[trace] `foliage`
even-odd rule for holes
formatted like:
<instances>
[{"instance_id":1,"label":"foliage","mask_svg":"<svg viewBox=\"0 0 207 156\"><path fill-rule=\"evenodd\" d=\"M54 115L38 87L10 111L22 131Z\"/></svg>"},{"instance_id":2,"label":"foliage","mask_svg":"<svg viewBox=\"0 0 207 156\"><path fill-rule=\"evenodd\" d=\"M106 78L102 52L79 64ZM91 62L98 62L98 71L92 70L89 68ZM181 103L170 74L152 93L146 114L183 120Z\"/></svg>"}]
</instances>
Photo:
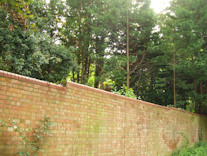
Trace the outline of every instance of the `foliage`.
<instances>
[{"instance_id":1,"label":"foliage","mask_svg":"<svg viewBox=\"0 0 207 156\"><path fill-rule=\"evenodd\" d=\"M191 155L196 156L202 156L207 155L207 143L202 141L199 142L194 144L196 145L192 146L194 147L188 148L187 147L179 150L177 150L171 155L174 156L193 156Z\"/></svg>"},{"instance_id":2,"label":"foliage","mask_svg":"<svg viewBox=\"0 0 207 156\"><path fill-rule=\"evenodd\" d=\"M14 131L19 133L19 137L21 138L22 149L17 152L17 155L24 156L28 156L32 154L32 155L36 156L35 152L36 152L40 149L44 152L46 152L42 145L49 145L49 144L46 139L47 136L52 136L52 133L49 132L49 128L54 126L54 123L50 121L50 118L45 115L41 122L41 125L38 127L34 127L32 130L28 129L23 129L18 126L17 125L14 120L10 119L9 118L7 122L5 122L1 120L0 119L1 127L10 127L14 129ZM29 134L33 133L33 137L30 137Z\"/></svg>"},{"instance_id":3,"label":"foliage","mask_svg":"<svg viewBox=\"0 0 207 156\"><path fill-rule=\"evenodd\" d=\"M132 1L117 0L112 1L108 0L100 0L96 1L92 0L86 1L75 1L67 0L65 4L69 7L66 7L67 13L66 18L66 22L63 22L63 27L61 31L61 40L63 44L67 46L72 45L77 48L76 59L77 63L81 68L78 70L74 70L71 80L82 83L86 83L94 71L95 80L95 81L93 86L97 88L102 83L108 79L111 79L116 82L116 86L121 87L126 80L126 40L127 14L129 15L130 27L130 54L131 74L136 75L137 79L137 71L144 52L148 49L147 45L150 40L150 36L156 19L152 9L150 9L150 1L148 0L132 2ZM95 70L91 70L91 66L92 62L95 67ZM133 82L132 85L137 81L132 77Z\"/></svg>"},{"instance_id":4,"label":"foliage","mask_svg":"<svg viewBox=\"0 0 207 156\"><path fill-rule=\"evenodd\" d=\"M173 70L175 70L176 76L176 100L177 106L186 109L190 105L194 104L194 109L190 108L197 113L204 114L206 106L205 107L206 92L206 87L207 83L206 74L204 71L206 71L206 39L205 34L207 29L203 26L206 25L206 21L207 17L206 14L206 10L207 4L205 0L192 1L184 0L173 0L170 7L166 9L166 13L160 16L160 24L162 36L160 41L159 48L164 53L158 56L155 60L158 64L163 66L159 69L166 74L161 77L161 81L164 82L162 87L165 93L172 96L172 85L170 90L164 89L166 84L173 84ZM175 65L173 62L173 52L175 55ZM171 103L168 104L173 104L173 98L171 98Z\"/></svg>"},{"instance_id":5,"label":"foliage","mask_svg":"<svg viewBox=\"0 0 207 156\"><path fill-rule=\"evenodd\" d=\"M28 27L28 25L26 23L27 20L33 18L33 16L29 10L29 4L33 3L32 2L32 0L1 0L0 3L1 13L4 9L4 13L6 13L6 19L9 21L14 21L15 23L19 23L21 26ZM15 26L11 24L10 26L10 30L11 29Z\"/></svg>"},{"instance_id":6,"label":"foliage","mask_svg":"<svg viewBox=\"0 0 207 156\"><path fill-rule=\"evenodd\" d=\"M52 0L48 1L44 0L24 1L26 0L11 1L5 0L0 2L0 69L15 73L56 83L61 83L65 84L65 79L103 89L107 80L113 81L118 90L123 90L122 86L126 83L127 67L127 61L129 61L130 87L134 90L134 94L142 100L166 106L174 104L174 70L175 72L175 78L176 106L189 111L202 114L206 114L207 110L207 76L206 72L207 56L207 40L206 36L207 26L207 0L172 0L169 7L165 11L160 14L156 15L150 7L150 0L112 0L89 0L85 1L79 0ZM126 42L127 34L129 35L129 58L126 57ZM129 25L129 31L127 32L127 25ZM154 27L159 25L159 30Z\"/></svg>"},{"instance_id":7,"label":"foliage","mask_svg":"<svg viewBox=\"0 0 207 156\"><path fill-rule=\"evenodd\" d=\"M33 5L38 5L42 6L42 3L40 4L35 1L33 4L30 4L30 11L35 15L36 15L34 19L28 19L26 22L30 25L25 29L24 25L10 17L7 17L7 11L0 6L1 13L0 16L1 21L0 24L0 69L23 75L48 81L57 83L66 78L73 65L73 57L71 53L74 53L74 48L70 47L66 48L64 45L53 44L52 36L48 33L41 33L47 29L38 29L40 26L46 24L41 20L44 16L40 14L36 14L40 11L34 9ZM41 12L48 12L42 9ZM48 24L47 28L51 28ZM38 27L34 26L37 25Z\"/></svg>"},{"instance_id":8,"label":"foliage","mask_svg":"<svg viewBox=\"0 0 207 156\"><path fill-rule=\"evenodd\" d=\"M134 90L132 88L128 89L127 88L125 85L120 88L122 89L119 89L118 91L116 86L112 87L112 92L119 95L123 95L127 97L134 98L132 99L137 99L136 95L134 94Z\"/></svg>"}]
</instances>

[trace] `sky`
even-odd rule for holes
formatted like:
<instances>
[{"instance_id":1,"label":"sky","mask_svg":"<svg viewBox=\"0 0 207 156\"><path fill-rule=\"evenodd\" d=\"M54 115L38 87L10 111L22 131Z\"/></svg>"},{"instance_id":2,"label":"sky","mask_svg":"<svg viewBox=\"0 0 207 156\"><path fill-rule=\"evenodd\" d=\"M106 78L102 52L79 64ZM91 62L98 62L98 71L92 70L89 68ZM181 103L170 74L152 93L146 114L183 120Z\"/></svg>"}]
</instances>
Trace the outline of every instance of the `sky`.
<instances>
[{"instance_id":1,"label":"sky","mask_svg":"<svg viewBox=\"0 0 207 156\"><path fill-rule=\"evenodd\" d=\"M171 0L151 0L151 8L153 8L156 13L159 13L168 6L169 6L169 1Z\"/></svg>"}]
</instances>

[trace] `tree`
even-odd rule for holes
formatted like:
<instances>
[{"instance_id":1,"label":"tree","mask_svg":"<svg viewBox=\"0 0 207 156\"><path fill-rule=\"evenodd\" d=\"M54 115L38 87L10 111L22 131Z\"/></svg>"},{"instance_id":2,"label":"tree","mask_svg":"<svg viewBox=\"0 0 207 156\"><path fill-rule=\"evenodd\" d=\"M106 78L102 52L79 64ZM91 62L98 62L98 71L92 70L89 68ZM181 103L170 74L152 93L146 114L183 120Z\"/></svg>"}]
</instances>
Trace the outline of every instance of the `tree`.
<instances>
[{"instance_id":1,"label":"tree","mask_svg":"<svg viewBox=\"0 0 207 156\"><path fill-rule=\"evenodd\" d=\"M66 78L73 64L72 59L71 53L73 50L73 48L66 48L61 45L57 45L53 44L50 34L46 33L42 33L42 29L38 29L38 27L35 27L34 23L39 26L44 23L39 22L41 17L35 16L35 19L26 19L27 26L25 29L25 24L22 24L20 20L15 20L15 18L8 16L8 12L1 7L2 13L1 12L0 33L0 55L1 61L0 68L4 70L36 78L53 82L60 82L61 80ZM40 10L31 9L30 11L35 15L39 14ZM36 5L39 3L33 3L32 5Z\"/></svg>"},{"instance_id":2,"label":"tree","mask_svg":"<svg viewBox=\"0 0 207 156\"><path fill-rule=\"evenodd\" d=\"M207 19L206 12L207 2L203 0L190 1L184 0L173 0L169 9L162 21L164 21L162 24L163 42L167 50L168 47L169 50L165 52L165 59L168 62L172 62L173 59L173 51L175 51L175 66L171 63L169 67L172 70L176 70L176 93L177 103L179 107L186 108L187 105L194 103L195 107L195 112L203 114L204 113L206 94L206 72L206 36L205 38L206 30L206 23Z\"/></svg>"},{"instance_id":3,"label":"tree","mask_svg":"<svg viewBox=\"0 0 207 156\"><path fill-rule=\"evenodd\" d=\"M65 14L66 21L63 25L63 29L61 30L62 36L61 40L62 42L65 46L69 46L73 45L76 49L76 60L79 67L79 68L74 69L72 73L72 80L78 82L82 83L86 83L88 78L89 78L90 72L90 68L91 64L93 61L93 57L91 49L92 36L91 31L91 24L93 16L91 12L95 4L92 3L95 1L75 1L67 0L66 3L66 10L67 10Z\"/></svg>"},{"instance_id":4,"label":"tree","mask_svg":"<svg viewBox=\"0 0 207 156\"><path fill-rule=\"evenodd\" d=\"M127 1L128 3L118 0L120 1L116 1L110 2L107 12L110 16L110 18L105 18L106 24L108 20L108 26L106 30L108 31L107 44L109 48L107 56L110 57L106 61L104 68L105 73L110 78L114 80L122 80L120 81L116 81L116 85L119 89L125 83L127 83L126 74L130 75L130 86L139 87L134 85L137 79L138 75L138 71L140 68L140 64L145 60L145 56L144 51L147 51L149 45L147 45L150 41L152 29L155 24L156 19L152 9L149 8L150 2L148 1ZM129 43L129 48L127 48L127 34L128 34L130 42ZM130 64L128 73L127 70L127 61L129 65ZM127 56L127 49L129 49L129 56ZM129 26L129 31L127 32L127 26ZM108 74L111 73L111 75ZM125 73L125 75L122 74Z\"/></svg>"},{"instance_id":5,"label":"tree","mask_svg":"<svg viewBox=\"0 0 207 156\"><path fill-rule=\"evenodd\" d=\"M5 17L7 20L8 21L12 21L17 22L21 25L27 27L26 22L28 18L33 18L33 15L30 13L28 5L32 3L32 0L27 0L29 1L23 0L18 0L20 1L14 0L3 0L1 1L0 2L0 6L3 17L4 15L8 15ZM10 25L10 29L13 29L14 25ZM15 26L17 26L16 24Z\"/></svg>"}]
</instances>

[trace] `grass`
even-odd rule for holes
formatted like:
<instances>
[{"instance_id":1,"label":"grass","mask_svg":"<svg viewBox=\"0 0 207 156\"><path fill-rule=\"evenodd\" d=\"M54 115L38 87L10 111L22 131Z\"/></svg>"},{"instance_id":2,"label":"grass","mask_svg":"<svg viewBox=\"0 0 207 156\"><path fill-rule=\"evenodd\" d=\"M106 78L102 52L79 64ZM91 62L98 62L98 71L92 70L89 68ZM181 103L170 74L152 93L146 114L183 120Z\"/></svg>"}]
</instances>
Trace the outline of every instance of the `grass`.
<instances>
[{"instance_id":1,"label":"grass","mask_svg":"<svg viewBox=\"0 0 207 156\"><path fill-rule=\"evenodd\" d=\"M187 147L180 149L178 149L174 152L173 152L172 156L207 156L207 142L205 142L201 141L197 143L196 142L194 146L190 148L185 148Z\"/></svg>"}]
</instances>

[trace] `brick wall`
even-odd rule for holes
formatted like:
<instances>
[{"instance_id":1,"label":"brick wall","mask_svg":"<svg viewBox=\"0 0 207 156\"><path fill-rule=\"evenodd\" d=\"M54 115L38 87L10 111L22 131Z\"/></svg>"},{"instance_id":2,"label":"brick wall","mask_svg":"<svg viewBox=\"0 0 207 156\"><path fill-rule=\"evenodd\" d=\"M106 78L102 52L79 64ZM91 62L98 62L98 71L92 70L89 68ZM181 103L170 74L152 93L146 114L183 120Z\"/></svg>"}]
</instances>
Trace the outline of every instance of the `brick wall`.
<instances>
[{"instance_id":1,"label":"brick wall","mask_svg":"<svg viewBox=\"0 0 207 156\"><path fill-rule=\"evenodd\" d=\"M23 128L31 128L40 124L40 120L46 115L52 118L56 126L51 129L53 136L47 139L51 146L44 147L51 156L74 156L78 155L83 156L165 156L170 154L176 147L180 147L185 142L186 138L192 143L198 141L200 136L207 141L207 122L206 117L172 108L170 107L164 107L143 101L131 99L123 96L113 94L108 92L71 82L68 82L67 87L64 87L46 82L6 72L0 70L0 119L5 121L9 118L13 118L18 125ZM0 155L14 155L21 147L18 141L20 140L18 134L11 129L4 127L0 129ZM41 150L37 155L42 155Z\"/></svg>"}]
</instances>

